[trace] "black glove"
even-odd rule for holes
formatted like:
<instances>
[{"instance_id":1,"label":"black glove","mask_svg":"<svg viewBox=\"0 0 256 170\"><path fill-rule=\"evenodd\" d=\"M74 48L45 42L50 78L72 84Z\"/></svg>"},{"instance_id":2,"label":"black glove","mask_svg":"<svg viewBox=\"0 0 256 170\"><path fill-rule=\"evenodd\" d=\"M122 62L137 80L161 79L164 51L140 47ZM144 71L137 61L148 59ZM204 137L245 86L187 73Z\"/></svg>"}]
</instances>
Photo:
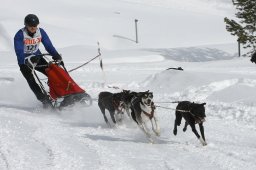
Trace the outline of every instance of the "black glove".
<instances>
[{"instance_id":1,"label":"black glove","mask_svg":"<svg viewBox=\"0 0 256 170\"><path fill-rule=\"evenodd\" d=\"M256 63L256 52L254 53L253 54L251 58L251 62L253 63Z\"/></svg>"},{"instance_id":2,"label":"black glove","mask_svg":"<svg viewBox=\"0 0 256 170\"><path fill-rule=\"evenodd\" d=\"M28 58L25 60L25 64L29 66L33 66L31 64L37 64L39 62L40 59L40 57L32 56L32 57L30 57L30 61L29 61L29 58ZM31 62L31 63L30 63Z\"/></svg>"},{"instance_id":3,"label":"black glove","mask_svg":"<svg viewBox=\"0 0 256 170\"><path fill-rule=\"evenodd\" d=\"M33 64L37 64L39 62L40 58L40 57L33 56L35 57L31 57L30 59Z\"/></svg>"},{"instance_id":4,"label":"black glove","mask_svg":"<svg viewBox=\"0 0 256 170\"><path fill-rule=\"evenodd\" d=\"M60 54L58 54L51 57L53 58L51 59L56 60L62 60L62 58Z\"/></svg>"}]
</instances>

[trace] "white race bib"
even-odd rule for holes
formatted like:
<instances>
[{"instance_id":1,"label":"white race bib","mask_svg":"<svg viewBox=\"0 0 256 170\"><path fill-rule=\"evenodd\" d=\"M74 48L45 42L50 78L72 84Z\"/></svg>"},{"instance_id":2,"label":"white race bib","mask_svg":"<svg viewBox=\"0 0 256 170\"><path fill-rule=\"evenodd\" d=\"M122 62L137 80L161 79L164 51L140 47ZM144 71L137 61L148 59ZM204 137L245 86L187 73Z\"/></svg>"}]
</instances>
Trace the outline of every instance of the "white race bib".
<instances>
[{"instance_id":1,"label":"white race bib","mask_svg":"<svg viewBox=\"0 0 256 170\"><path fill-rule=\"evenodd\" d=\"M33 37L30 37L25 29L25 28L22 29L24 37L23 43L24 41L24 53L28 54L32 54L36 52L39 48L40 43L42 38L41 33L39 27Z\"/></svg>"}]
</instances>

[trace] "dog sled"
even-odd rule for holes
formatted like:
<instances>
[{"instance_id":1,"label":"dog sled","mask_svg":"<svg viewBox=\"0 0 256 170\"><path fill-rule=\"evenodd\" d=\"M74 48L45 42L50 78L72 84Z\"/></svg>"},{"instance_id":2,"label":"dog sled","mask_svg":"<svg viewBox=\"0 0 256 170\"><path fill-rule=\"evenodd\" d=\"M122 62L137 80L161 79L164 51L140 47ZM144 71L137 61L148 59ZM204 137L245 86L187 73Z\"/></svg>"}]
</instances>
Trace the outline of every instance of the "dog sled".
<instances>
[{"instance_id":1,"label":"dog sled","mask_svg":"<svg viewBox=\"0 0 256 170\"><path fill-rule=\"evenodd\" d=\"M32 71L45 95L49 96L53 108L61 109L67 106L70 106L76 104L74 103L79 103L86 107L91 106L92 104L92 100L91 96L74 81L69 74L64 65L63 61L57 61L53 60L48 62L49 63L45 66L42 67L46 67L45 71L48 78L47 84L46 88L43 84L42 81L38 76L35 71L35 69L37 66L37 62L32 63L34 62L31 61L32 57L37 57L39 61L40 57L42 57L48 60L50 60L45 56L52 56L49 54L41 54L39 55L33 55L28 57L27 59L29 63L32 67Z\"/></svg>"}]
</instances>

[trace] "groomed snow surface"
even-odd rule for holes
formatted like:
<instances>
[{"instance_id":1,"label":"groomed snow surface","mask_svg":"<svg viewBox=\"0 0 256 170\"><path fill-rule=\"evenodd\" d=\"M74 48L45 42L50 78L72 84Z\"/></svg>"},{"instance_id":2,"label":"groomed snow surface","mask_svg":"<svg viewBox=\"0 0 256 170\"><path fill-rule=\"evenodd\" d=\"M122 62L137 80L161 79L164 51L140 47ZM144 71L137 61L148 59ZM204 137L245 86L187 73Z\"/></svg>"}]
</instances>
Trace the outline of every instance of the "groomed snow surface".
<instances>
[{"instance_id":1,"label":"groomed snow surface","mask_svg":"<svg viewBox=\"0 0 256 170\"><path fill-rule=\"evenodd\" d=\"M13 170L26 170L30 169L45 170L152 170L158 169L165 170L256 170L256 142L256 65L251 63L248 58L238 58L236 53L237 47L234 38L227 33L223 21L223 16L232 16L233 11L231 2L222 0L209 1L197 0L108 0L80 1L57 0L53 2L49 0L35 2L31 0L23 1L14 0L3 3L0 7L0 90L0 169ZM40 26L46 30L58 50L63 56L64 61L68 70L82 64L97 55L97 40L100 44L104 68L104 72L100 68L98 59L83 67L70 73L74 80L95 99L91 107L86 108L78 104L73 107L60 111L44 110L29 88L18 67L12 45L12 37L23 24L23 18L28 13L36 13L40 18ZM154 94L154 101L157 106L156 113L161 131L160 137L154 137L154 144L150 143L143 133L125 113L123 122L111 128L107 126L97 105L98 94L102 91L120 92L122 89L141 91L151 90ZM178 130L177 137L172 134L175 118L174 109L177 105L167 102L187 100L201 103L206 102L206 122L204 123L207 146L202 146L189 127L185 133L182 131L184 120ZM139 19L139 44L134 43L134 18ZM171 67L182 67L185 71L165 70ZM109 88L115 86L121 89ZM111 123L110 117L107 111L107 115Z\"/></svg>"}]
</instances>

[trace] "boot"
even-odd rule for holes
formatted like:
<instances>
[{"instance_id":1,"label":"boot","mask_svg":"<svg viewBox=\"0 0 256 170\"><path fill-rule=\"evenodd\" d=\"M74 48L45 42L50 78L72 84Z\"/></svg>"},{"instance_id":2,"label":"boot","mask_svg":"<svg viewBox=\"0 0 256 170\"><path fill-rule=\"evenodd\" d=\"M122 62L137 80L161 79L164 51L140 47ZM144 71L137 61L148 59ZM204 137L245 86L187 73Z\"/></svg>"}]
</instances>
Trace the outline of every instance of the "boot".
<instances>
[{"instance_id":1,"label":"boot","mask_svg":"<svg viewBox=\"0 0 256 170\"><path fill-rule=\"evenodd\" d=\"M42 99L43 108L46 109L50 108L53 109L53 105L50 99L48 97L46 98L43 100Z\"/></svg>"}]
</instances>

